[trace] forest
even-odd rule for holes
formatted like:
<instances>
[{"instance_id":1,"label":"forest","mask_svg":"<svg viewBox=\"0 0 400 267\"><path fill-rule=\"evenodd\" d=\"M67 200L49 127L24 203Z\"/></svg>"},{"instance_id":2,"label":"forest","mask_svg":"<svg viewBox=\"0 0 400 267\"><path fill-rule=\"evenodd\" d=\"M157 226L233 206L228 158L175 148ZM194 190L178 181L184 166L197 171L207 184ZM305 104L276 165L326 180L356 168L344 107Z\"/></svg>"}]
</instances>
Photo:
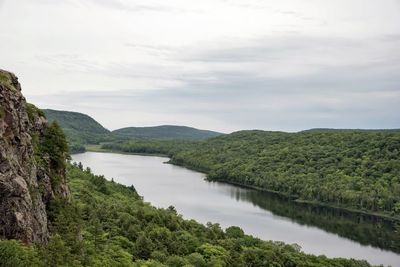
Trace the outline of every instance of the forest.
<instances>
[{"instance_id":1,"label":"forest","mask_svg":"<svg viewBox=\"0 0 400 267\"><path fill-rule=\"evenodd\" d=\"M134 138L157 139L168 139L199 140L203 140L221 135L222 133L206 130L202 130L190 127L183 126L169 125L160 125L162 126L144 127L131 127L123 128L112 131L112 134L117 137L124 138Z\"/></svg>"},{"instance_id":2,"label":"forest","mask_svg":"<svg viewBox=\"0 0 400 267\"><path fill-rule=\"evenodd\" d=\"M168 155L171 163L184 166L207 174L208 179L216 181L222 181L279 193L300 202L317 203L341 208L386 216L399 219L400 215L400 133L395 131L364 131L348 130L346 131L314 131L293 133L258 131L242 131L202 141L192 142L153 140L135 140L116 142L102 145L105 149L136 153L160 153Z\"/></svg>"},{"instance_id":3,"label":"forest","mask_svg":"<svg viewBox=\"0 0 400 267\"><path fill-rule=\"evenodd\" d=\"M305 255L297 244L289 245L281 242L265 241L246 235L239 227L232 226L224 230L217 224L210 223L203 225L193 220L184 220L171 205L168 209L158 209L143 201L133 186L127 187L107 180L102 176L93 175L89 168L85 168L80 164L67 164L67 176L72 195L71 202L64 199L54 200L51 204L49 214L52 235L47 246L31 245L27 246L16 240L0 240L0 267L13 266L145 266L153 267L170 266L276 266L328 266L365 267L370 266L367 262L348 259L330 259L324 256Z\"/></svg>"}]
</instances>

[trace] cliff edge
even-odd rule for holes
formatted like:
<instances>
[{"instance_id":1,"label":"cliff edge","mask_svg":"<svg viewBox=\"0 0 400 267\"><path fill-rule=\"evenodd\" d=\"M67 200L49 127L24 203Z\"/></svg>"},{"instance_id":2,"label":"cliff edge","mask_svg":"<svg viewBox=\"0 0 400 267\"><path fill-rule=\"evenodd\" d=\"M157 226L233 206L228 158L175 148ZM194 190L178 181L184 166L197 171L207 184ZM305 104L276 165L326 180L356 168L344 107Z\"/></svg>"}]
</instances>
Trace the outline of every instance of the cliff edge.
<instances>
[{"instance_id":1,"label":"cliff edge","mask_svg":"<svg viewBox=\"0 0 400 267\"><path fill-rule=\"evenodd\" d=\"M9 72L0 69L0 238L7 239L19 239L26 243L32 242L46 244L49 236L49 231L47 213L47 208L51 200L58 197L69 198L69 192L65 178L65 162L68 157L68 153L64 135L56 124L49 125L41 110L32 105L27 103L21 92L21 87L16 76Z\"/></svg>"}]
</instances>

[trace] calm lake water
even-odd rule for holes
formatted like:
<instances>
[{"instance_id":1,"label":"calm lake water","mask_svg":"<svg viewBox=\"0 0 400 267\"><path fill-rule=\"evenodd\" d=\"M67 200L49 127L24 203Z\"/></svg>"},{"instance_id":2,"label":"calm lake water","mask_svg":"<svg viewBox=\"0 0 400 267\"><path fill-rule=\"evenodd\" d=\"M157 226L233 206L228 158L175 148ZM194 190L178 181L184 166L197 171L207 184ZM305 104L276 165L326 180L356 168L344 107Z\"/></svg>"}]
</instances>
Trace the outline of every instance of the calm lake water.
<instances>
[{"instance_id":1,"label":"calm lake water","mask_svg":"<svg viewBox=\"0 0 400 267\"><path fill-rule=\"evenodd\" d=\"M150 202L154 206L166 208L172 204L184 218L197 220L203 223L209 222L218 223L224 228L233 225L239 226L248 234L267 240L283 241L290 244L295 243L301 246L304 252L318 255L322 254L332 257L339 257L364 259L373 264L381 264L400 267L400 232L396 223L369 216L357 215L337 210L294 203L276 195L243 188L227 184L204 181L206 175L180 167L169 164L162 164L169 159L161 157L88 152L86 153L73 155L73 160L91 168L95 174L102 174L108 179L112 178L117 182L128 186L134 185L139 194L143 196L145 201Z\"/></svg>"}]
</instances>

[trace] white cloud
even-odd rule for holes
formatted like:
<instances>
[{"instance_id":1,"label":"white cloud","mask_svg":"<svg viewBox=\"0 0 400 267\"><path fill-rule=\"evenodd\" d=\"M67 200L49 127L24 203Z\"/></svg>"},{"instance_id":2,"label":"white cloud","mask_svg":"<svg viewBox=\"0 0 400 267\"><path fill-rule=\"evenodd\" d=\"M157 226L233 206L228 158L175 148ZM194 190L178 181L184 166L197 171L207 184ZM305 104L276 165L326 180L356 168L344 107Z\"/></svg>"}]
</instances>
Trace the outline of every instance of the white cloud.
<instances>
[{"instance_id":1,"label":"white cloud","mask_svg":"<svg viewBox=\"0 0 400 267\"><path fill-rule=\"evenodd\" d=\"M131 0L67 0L61 1L39 0L0 0L0 23L7 26L0 31L0 49L1 67L15 72L23 84L24 93L43 107L54 107L89 112L110 128L131 125L178 123L220 130L234 130L242 128L257 128L294 130L317 126L340 127L399 127L400 120L394 115L400 111L395 102L399 100L400 74L400 16L399 1L393 0L376 1L356 0L320 1L313 0L289 1L202 0L145 1ZM109 114L100 110L103 105L114 112Z\"/></svg>"}]
</instances>

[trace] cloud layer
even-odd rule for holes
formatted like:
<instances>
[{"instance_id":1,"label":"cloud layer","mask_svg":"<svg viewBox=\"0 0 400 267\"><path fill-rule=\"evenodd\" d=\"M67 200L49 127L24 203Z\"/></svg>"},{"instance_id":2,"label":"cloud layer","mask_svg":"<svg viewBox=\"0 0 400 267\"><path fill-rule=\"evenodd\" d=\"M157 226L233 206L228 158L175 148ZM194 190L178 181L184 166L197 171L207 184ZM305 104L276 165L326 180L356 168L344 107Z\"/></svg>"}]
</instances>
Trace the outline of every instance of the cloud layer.
<instances>
[{"instance_id":1,"label":"cloud layer","mask_svg":"<svg viewBox=\"0 0 400 267\"><path fill-rule=\"evenodd\" d=\"M8 0L0 2L0 23L9 26L0 31L0 56L3 68L11 70L19 75L27 98L41 107L87 112L111 129L127 126L165 124L180 124L228 132L241 129L260 129L293 131L316 127L357 128L400 128L400 26L400 1L333 1L329 3L318 1L253 1L235 0L175 1L79 0L49 1Z\"/></svg>"}]
</instances>

